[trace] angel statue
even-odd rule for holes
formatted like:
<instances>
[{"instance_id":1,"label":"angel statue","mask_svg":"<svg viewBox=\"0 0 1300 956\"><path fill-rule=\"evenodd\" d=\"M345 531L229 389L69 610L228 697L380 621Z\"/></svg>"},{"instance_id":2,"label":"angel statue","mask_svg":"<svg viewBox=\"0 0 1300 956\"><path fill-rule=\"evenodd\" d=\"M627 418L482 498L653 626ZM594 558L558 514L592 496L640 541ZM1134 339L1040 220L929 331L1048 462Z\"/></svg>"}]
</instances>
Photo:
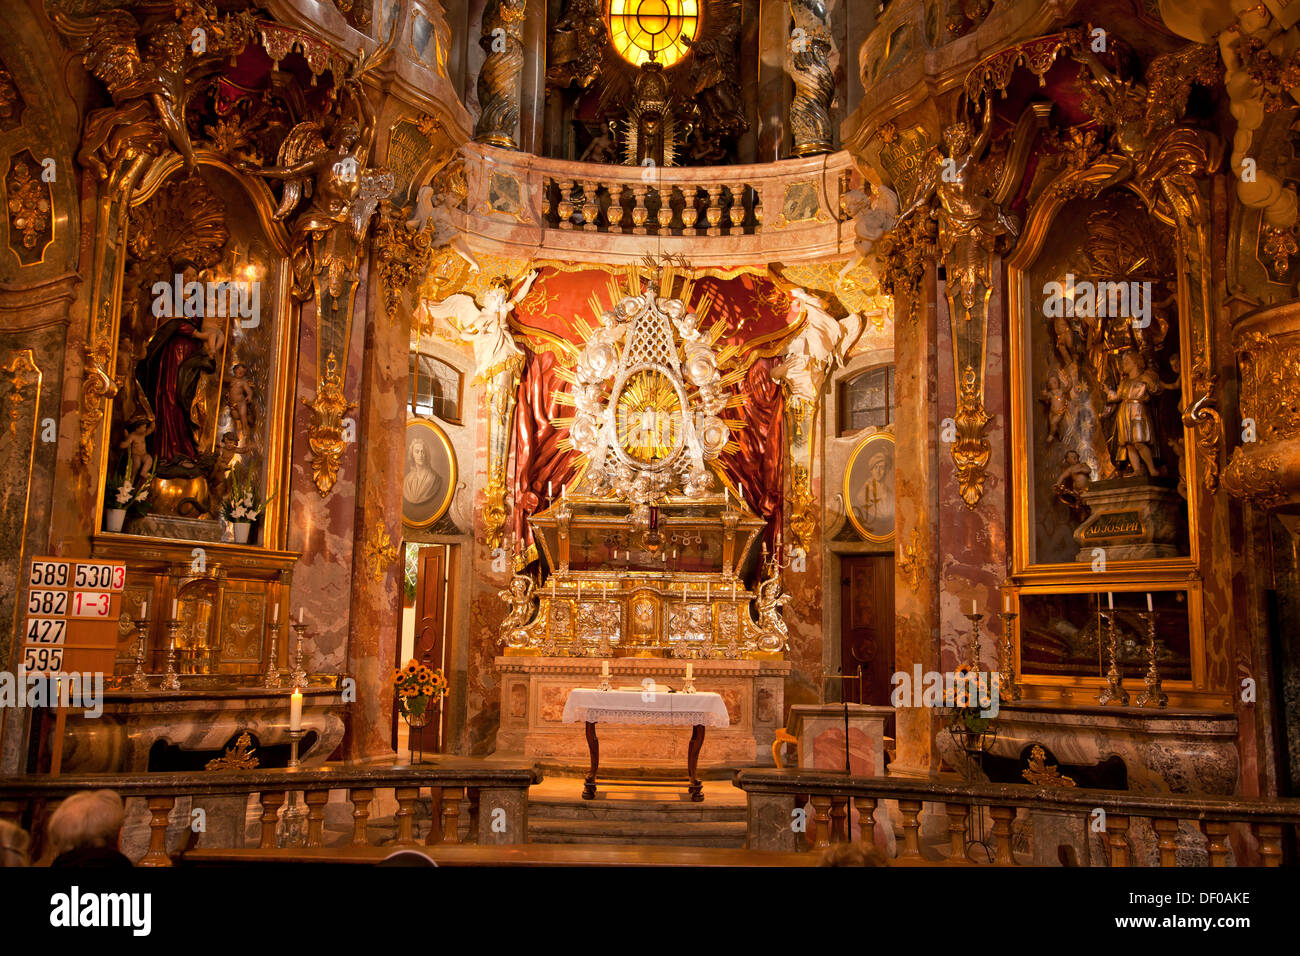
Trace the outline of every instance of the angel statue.
<instances>
[{"instance_id":1,"label":"angel statue","mask_svg":"<svg viewBox=\"0 0 1300 956\"><path fill-rule=\"evenodd\" d=\"M359 244L379 199L392 190L392 174L367 167L376 131L374 110L360 82L365 73L379 65L391 51L396 29L388 41L372 55L361 58L341 84L341 95L351 100L357 115L347 115L341 108L327 144L321 123L314 120L301 121L292 128L279 148L276 166L259 168L245 160L236 164L239 169L267 178L281 179L284 183L283 197L273 218L283 220L302 205L292 228L292 246L294 250L294 293L303 300L311 296L311 278L314 272L314 243L326 237L341 223L348 222L352 239ZM342 279L343 258L330 256L330 289L336 293Z\"/></svg>"},{"instance_id":2,"label":"angel statue","mask_svg":"<svg viewBox=\"0 0 1300 956\"><path fill-rule=\"evenodd\" d=\"M790 293L792 298L802 304L806 317L804 326L788 345L782 361L771 370L771 377L775 380L785 379L792 397L802 402L811 403L816 401L828 370L835 365L844 363L850 350L861 334L864 323L860 314L852 313L839 322L829 314L826 301L800 288L795 288Z\"/></svg>"},{"instance_id":3,"label":"angel statue","mask_svg":"<svg viewBox=\"0 0 1300 956\"><path fill-rule=\"evenodd\" d=\"M534 615L537 601L535 583L530 576L514 574L509 588L498 591L498 597L511 608L501 624L501 634L497 644L506 643L513 647L521 647L527 643L527 635L524 629Z\"/></svg>"},{"instance_id":4,"label":"angel statue","mask_svg":"<svg viewBox=\"0 0 1300 956\"><path fill-rule=\"evenodd\" d=\"M759 649L768 652L780 651L786 649L788 642L788 630L780 613L780 608L791 600L791 596L782 592L780 568L779 562L774 559L767 563L768 576L759 584L756 600L759 634L758 641Z\"/></svg>"},{"instance_id":5,"label":"angel statue","mask_svg":"<svg viewBox=\"0 0 1300 956\"><path fill-rule=\"evenodd\" d=\"M446 320L456 329L462 340L473 343L476 373L475 382L490 382L503 372L516 368L522 363L523 353L514 340L508 324L508 317L515 305L527 295L538 274L535 269L526 276L515 295L510 296L510 283L503 275L495 278L483 295L482 308L470 294L458 293L450 296L440 303L423 302L421 308L432 318Z\"/></svg>"},{"instance_id":6,"label":"angel statue","mask_svg":"<svg viewBox=\"0 0 1300 956\"><path fill-rule=\"evenodd\" d=\"M430 230L430 244L433 249L448 247L469 265L471 273L479 273L480 266L454 221L452 213L464 199L467 191L463 162L457 161L449 165L436 176L432 183L424 186L418 192L413 217L407 221L408 228L418 231Z\"/></svg>"},{"instance_id":7,"label":"angel statue","mask_svg":"<svg viewBox=\"0 0 1300 956\"><path fill-rule=\"evenodd\" d=\"M852 190L844 194L842 202L845 213L855 219L855 237L854 241L855 257L839 272L839 278L844 279L847 275L867 261L875 244L893 227L898 218L899 202L896 193L890 188L876 185L871 196L862 190Z\"/></svg>"},{"instance_id":8,"label":"angel statue","mask_svg":"<svg viewBox=\"0 0 1300 956\"><path fill-rule=\"evenodd\" d=\"M991 259L995 243L1003 235L1018 235L1019 227L985 192L976 169L992 138L992 99L987 97L979 132L972 142L970 126L963 120L948 126L943 135L948 155L945 159L934 150L929 155L920 195L898 218L899 223L928 203L932 195L938 199L939 245L946 264L949 288L957 291L968 320L977 303L976 290L981 285L987 290L991 284Z\"/></svg>"}]
</instances>

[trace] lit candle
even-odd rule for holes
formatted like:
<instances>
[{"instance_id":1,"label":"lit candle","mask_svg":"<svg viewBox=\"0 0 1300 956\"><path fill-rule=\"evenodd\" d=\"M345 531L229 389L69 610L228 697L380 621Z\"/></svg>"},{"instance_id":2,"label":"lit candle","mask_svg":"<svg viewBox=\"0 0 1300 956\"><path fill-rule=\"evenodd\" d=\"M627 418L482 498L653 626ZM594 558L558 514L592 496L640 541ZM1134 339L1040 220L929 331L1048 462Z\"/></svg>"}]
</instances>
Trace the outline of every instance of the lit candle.
<instances>
[{"instance_id":1,"label":"lit candle","mask_svg":"<svg viewBox=\"0 0 1300 956\"><path fill-rule=\"evenodd\" d=\"M610 666L608 660L603 660L601 667L601 673L602 677L607 678L610 676Z\"/></svg>"},{"instance_id":2,"label":"lit candle","mask_svg":"<svg viewBox=\"0 0 1300 956\"><path fill-rule=\"evenodd\" d=\"M1152 594L1149 592L1147 592L1146 597L1147 608L1149 613L1153 612L1153 605Z\"/></svg>"},{"instance_id":3,"label":"lit candle","mask_svg":"<svg viewBox=\"0 0 1300 956\"><path fill-rule=\"evenodd\" d=\"M303 700L303 696L300 690L295 687L291 696L290 721L289 729L292 731L297 731L301 730L301 723Z\"/></svg>"},{"instance_id":4,"label":"lit candle","mask_svg":"<svg viewBox=\"0 0 1300 956\"><path fill-rule=\"evenodd\" d=\"M691 680L693 677L693 663L688 661L686 664L685 674L686 680Z\"/></svg>"},{"instance_id":5,"label":"lit candle","mask_svg":"<svg viewBox=\"0 0 1300 956\"><path fill-rule=\"evenodd\" d=\"M1108 608L1113 610L1114 605L1113 600L1113 592L1108 592Z\"/></svg>"}]
</instances>

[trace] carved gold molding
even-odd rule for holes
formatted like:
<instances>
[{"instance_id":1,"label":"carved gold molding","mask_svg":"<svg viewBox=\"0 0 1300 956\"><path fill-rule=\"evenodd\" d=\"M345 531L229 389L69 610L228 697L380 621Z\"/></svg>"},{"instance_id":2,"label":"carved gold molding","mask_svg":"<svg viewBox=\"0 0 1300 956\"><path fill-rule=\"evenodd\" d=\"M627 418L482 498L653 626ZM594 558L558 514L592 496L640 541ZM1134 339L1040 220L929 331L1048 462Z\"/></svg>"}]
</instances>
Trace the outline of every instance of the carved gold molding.
<instances>
[{"instance_id":1,"label":"carved gold molding","mask_svg":"<svg viewBox=\"0 0 1300 956\"><path fill-rule=\"evenodd\" d=\"M384 510L372 501L369 518L371 525L364 546L364 550L371 577L377 583L381 583L389 568L398 557L398 548L393 542L384 521Z\"/></svg>"},{"instance_id":2,"label":"carved gold molding","mask_svg":"<svg viewBox=\"0 0 1300 956\"><path fill-rule=\"evenodd\" d=\"M792 470L790 494L787 513L794 546L807 552L811 550L816 523L809 469L805 464L795 463Z\"/></svg>"},{"instance_id":3,"label":"carved gold molding","mask_svg":"<svg viewBox=\"0 0 1300 956\"><path fill-rule=\"evenodd\" d=\"M955 464L960 496L969 508L974 508L983 494L986 471L991 455L991 446L986 435L986 429L992 418L983 406L982 390L974 367L968 364L963 371L954 423L956 428L956 439L953 443L951 453Z\"/></svg>"},{"instance_id":4,"label":"carved gold molding","mask_svg":"<svg viewBox=\"0 0 1300 956\"><path fill-rule=\"evenodd\" d=\"M37 385L35 400L39 404L39 387L42 377L42 373L34 361L32 349L24 349L14 353L9 362L0 368L5 374L10 387L9 435L16 438L18 422L22 406L26 399L25 391L29 385Z\"/></svg>"},{"instance_id":5,"label":"carved gold molding","mask_svg":"<svg viewBox=\"0 0 1300 956\"><path fill-rule=\"evenodd\" d=\"M923 556L920 551L920 536L917 529L913 527L910 537L910 543L902 549L901 555L897 562L897 568L899 572L908 583L910 591L916 592L920 584L923 567Z\"/></svg>"},{"instance_id":6,"label":"carved gold molding","mask_svg":"<svg viewBox=\"0 0 1300 956\"><path fill-rule=\"evenodd\" d=\"M357 406L345 400L342 378L335 355L332 351L327 356L324 372L320 377L316 398L310 402L303 401L314 413L308 433L312 457L312 477L320 495L324 498L335 485L345 444L343 418Z\"/></svg>"}]
</instances>

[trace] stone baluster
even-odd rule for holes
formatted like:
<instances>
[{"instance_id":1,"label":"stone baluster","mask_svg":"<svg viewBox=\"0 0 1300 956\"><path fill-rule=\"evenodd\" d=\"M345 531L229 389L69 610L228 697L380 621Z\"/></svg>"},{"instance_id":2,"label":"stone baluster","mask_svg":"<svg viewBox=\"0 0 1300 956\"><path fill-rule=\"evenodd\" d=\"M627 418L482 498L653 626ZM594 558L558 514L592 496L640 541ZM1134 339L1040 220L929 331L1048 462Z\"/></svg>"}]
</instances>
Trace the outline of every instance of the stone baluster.
<instances>
[{"instance_id":1,"label":"stone baluster","mask_svg":"<svg viewBox=\"0 0 1300 956\"><path fill-rule=\"evenodd\" d=\"M859 823L860 831L859 840L861 845L864 849L874 847L874 815L877 805L877 799L869 797L854 797L854 803L859 814Z\"/></svg>"},{"instance_id":2,"label":"stone baluster","mask_svg":"<svg viewBox=\"0 0 1300 956\"><path fill-rule=\"evenodd\" d=\"M430 827L426 837L425 845L436 845L442 842L442 803L443 787L432 787L430 805Z\"/></svg>"},{"instance_id":3,"label":"stone baluster","mask_svg":"<svg viewBox=\"0 0 1300 956\"><path fill-rule=\"evenodd\" d=\"M656 190L659 201L659 206L656 215L660 233L670 233L674 217L674 212L672 205L673 187L660 186Z\"/></svg>"},{"instance_id":4,"label":"stone baluster","mask_svg":"<svg viewBox=\"0 0 1300 956\"><path fill-rule=\"evenodd\" d=\"M1117 868L1123 868L1130 866L1130 849L1127 837L1129 826L1129 819L1127 815L1115 814L1108 814L1106 818L1106 830L1110 859L1110 866Z\"/></svg>"},{"instance_id":5,"label":"stone baluster","mask_svg":"<svg viewBox=\"0 0 1300 956\"><path fill-rule=\"evenodd\" d=\"M369 808L374 796L373 790L369 788L355 788L350 791L350 798L353 805L353 827L352 846L368 846L368 822L370 814Z\"/></svg>"},{"instance_id":6,"label":"stone baluster","mask_svg":"<svg viewBox=\"0 0 1300 956\"><path fill-rule=\"evenodd\" d=\"M811 796L811 802L814 809L814 845L818 850L830 846L829 813L831 802L830 796Z\"/></svg>"},{"instance_id":7,"label":"stone baluster","mask_svg":"<svg viewBox=\"0 0 1300 956\"><path fill-rule=\"evenodd\" d=\"M396 844L411 844L415 842L413 829L414 817L414 807L419 797L419 787L397 787L394 792L399 806L395 814L398 830Z\"/></svg>"},{"instance_id":8,"label":"stone baluster","mask_svg":"<svg viewBox=\"0 0 1300 956\"><path fill-rule=\"evenodd\" d=\"M960 860L966 857L966 832L969 809L965 804L947 803L945 809L949 822L950 860Z\"/></svg>"},{"instance_id":9,"label":"stone baluster","mask_svg":"<svg viewBox=\"0 0 1300 956\"><path fill-rule=\"evenodd\" d=\"M848 842L849 838L848 832L849 828L848 823L849 818L848 809L849 797L840 795L832 795L830 812L831 824L831 842Z\"/></svg>"},{"instance_id":10,"label":"stone baluster","mask_svg":"<svg viewBox=\"0 0 1300 956\"><path fill-rule=\"evenodd\" d=\"M698 218L698 210L696 205L697 197L697 187L689 185L682 188L684 204L681 215L684 235L699 234L696 225Z\"/></svg>"},{"instance_id":11,"label":"stone baluster","mask_svg":"<svg viewBox=\"0 0 1300 956\"><path fill-rule=\"evenodd\" d=\"M1159 866L1164 867L1171 867L1176 866L1176 854L1177 844L1176 839L1179 829L1179 820L1168 818L1152 818L1151 825L1158 837L1158 844Z\"/></svg>"},{"instance_id":12,"label":"stone baluster","mask_svg":"<svg viewBox=\"0 0 1300 956\"><path fill-rule=\"evenodd\" d=\"M443 789L443 812L442 816L443 842L454 844L459 842L458 826L459 822L459 810L460 802L464 794L464 788L449 787Z\"/></svg>"},{"instance_id":13,"label":"stone baluster","mask_svg":"<svg viewBox=\"0 0 1300 956\"><path fill-rule=\"evenodd\" d=\"M600 207L597 197L598 184L591 180L582 180L581 184L583 191L583 203L581 208L583 219L583 231L596 231L598 227L598 222Z\"/></svg>"},{"instance_id":14,"label":"stone baluster","mask_svg":"<svg viewBox=\"0 0 1300 956\"><path fill-rule=\"evenodd\" d=\"M989 809L993 821L992 828L995 844L994 863L998 865L1016 865L1012 849L1012 823L1016 815L1016 810L1012 807L1004 807L994 806ZM976 813L981 812L979 807L973 807L971 812Z\"/></svg>"},{"instance_id":15,"label":"stone baluster","mask_svg":"<svg viewBox=\"0 0 1300 956\"><path fill-rule=\"evenodd\" d=\"M908 857L920 857L919 830L919 816L922 810L923 803L919 800L900 800L899 804L904 830L904 847L899 856Z\"/></svg>"},{"instance_id":16,"label":"stone baluster","mask_svg":"<svg viewBox=\"0 0 1300 956\"><path fill-rule=\"evenodd\" d=\"M634 235L646 235L645 224L648 218L649 212L645 204L645 200L648 187L643 183L637 183L632 186L634 198L634 206L632 212L632 219L634 227L632 231Z\"/></svg>"},{"instance_id":17,"label":"stone baluster","mask_svg":"<svg viewBox=\"0 0 1300 956\"><path fill-rule=\"evenodd\" d=\"M614 184L607 187L610 201L606 214L610 232L621 232L621 223L623 216L622 198L626 187L622 184Z\"/></svg>"},{"instance_id":18,"label":"stone baluster","mask_svg":"<svg viewBox=\"0 0 1300 956\"><path fill-rule=\"evenodd\" d=\"M1255 830L1259 845L1259 853L1264 867L1276 867L1281 865L1282 847L1282 825L1262 823L1256 825Z\"/></svg>"},{"instance_id":19,"label":"stone baluster","mask_svg":"<svg viewBox=\"0 0 1300 956\"><path fill-rule=\"evenodd\" d=\"M722 186L716 185L707 186L708 198L708 204L706 208L706 218L709 225L706 235L713 236L722 235L719 226L722 214L721 201Z\"/></svg>"},{"instance_id":20,"label":"stone baluster","mask_svg":"<svg viewBox=\"0 0 1300 956\"><path fill-rule=\"evenodd\" d=\"M147 854L139 861L138 866L171 866L172 862L166 851L166 839L169 816L176 798L168 796L154 796L147 799L147 804L150 814L150 840Z\"/></svg>"},{"instance_id":21,"label":"stone baluster","mask_svg":"<svg viewBox=\"0 0 1300 956\"><path fill-rule=\"evenodd\" d=\"M753 197L752 214L755 223L754 230L756 235L762 231L763 211L761 190L756 188L752 193Z\"/></svg>"},{"instance_id":22,"label":"stone baluster","mask_svg":"<svg viewBox=\"0 0 1300 956\"><path fill-rule=\"evenodd\" d=\"M559 191L557 210L559 229L568 230L574 228L571 219L574 212L574 206L571 196L574 180L568 179L557 180Z\"/></svg>"},{"instance_id":23,"label":"stone baluster","mask_svg":"<svg viewBox=\"0 0 1300 956\"><path fill-rule=\"evenodd\" d=\"M731 234L735 235L743 233L745 217L744 196L746 187L742 184L729 186L732 201L728 211Z\"/></svg>"},{"instance_id":24,"label":"stone baluster","mask_svg":"<svg viewBox=\"0 0 1300 956\"><path fill-rule=\"evenodd\" d=\"M306 840L306 847L318 847L322 845L323 825L325 806L329 799L330 794L328 790L318 790L305 792L305 800L308 810L308 830Z\"/></svg>"},{"instance_id":25,"label":"stone baluster","mask_svg":"<svg viewBox=\"0 0 1300 956\"><path fill-rule=\"evenodd\" d=\"M552 199L552 191L553 186L558 193L558 185L555 179L547 176L543 181L543 200L544 204L543 215L543 221L549 222L550 217L555 214L558 218L558 213L556 207L558 199Z\"/></svg>"},{"instance_id":26,"label":"stone baluster","mask_svg":"<svg viewBox=\"0 0 1300 956\"><path fill-rule=\"evenodd\" d=\"M1229 846L1227 840L1230 824L1223 821L1201 821L1201 826L1207 840L1207 850L1211 867L1221 867L1226 866L1229 852Z\"/></svg>"},{"instance_id":27,"label":"stone baluster","mask_svg":"<svg viewBox=\"0 0 1300 956\"><path fill-rule=\"evenodd\" d=\"M276 836L275 832L280 807L284 803L286 796L285 791L263 791L260 795L260 803L263 811L261 818L262 830L258 849L270 849L276 847Z\"/></svg>"}]
</instances>

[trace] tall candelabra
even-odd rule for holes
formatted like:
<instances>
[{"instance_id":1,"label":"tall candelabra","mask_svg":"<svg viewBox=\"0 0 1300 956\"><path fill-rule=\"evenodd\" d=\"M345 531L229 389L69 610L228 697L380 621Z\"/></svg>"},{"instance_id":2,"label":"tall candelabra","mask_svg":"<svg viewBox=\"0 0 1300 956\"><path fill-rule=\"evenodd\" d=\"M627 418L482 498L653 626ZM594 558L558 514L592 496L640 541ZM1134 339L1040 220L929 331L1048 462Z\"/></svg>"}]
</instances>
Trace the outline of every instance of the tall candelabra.
<instances>
[{"instance_id":1,"label":"tall candelabra","mask_svg":"<svg viewBox=\"0 0 1300 956\"><path fill-rule=\"evenodd\" d=\"M295 647L294 662L291 674L291 681L293 687L306 687L307 677L303 664L303 638L307 625L301 621L290 625L295 633Z\"/></svg>"},{"instance_id":2,"label":"tall candelabra","mask_svg":"<svg viewBox=\"0 0 1300 956\"><path fill-rule=\"evenodd\" d=\"M180 681L175 666L177 635L182 625L182 621L178 618L172 618L166 621L169 636L167 654L167 666L160 688L164 690L175 691L180 689Z\"/></svg>"},{"instance_id":3,"label":"tall candelabra","mask_svg":"<svg viewBox=\"0 0 1300 956\"><path fill-rule=\"evenodd\" d=\"M1015 701L1021 699L1021 690L1017 681L1013 641L1012 639L1017 612L1003 611L1001 615L1003 619L1003 628L998 679L999 697L1004 700Z\"/></svg>"},{"instance_id":4,"label":"tall candelabra","mask_svg":"<svg viewBox=\"0 0 1300 956\"><path fill-rule=\"evenodd\" d=\"M978 673L981 669L980 640L980 623L985 615L975 611L964 614L972 623L972 629L969 648L969 665L972 672Z\"/></svg>"},{"instance_id":5,"label":"tall candelabra","mask_svg":"<svg viewBox=\"0 0 1300 956\"><path fill-rule=\"evenodd\" d=\"M1147 644L1148 668L1144 678L1145 690L1136 699L1136 705L1140 707L1151 706L1164 709L1168 703L1168 695L1163 691L1162 682L1157 665L1157 652L1155 618L1154 610L1149 610L1146 614L1148 639Z\"/></svg>"},{"instance_id":6,"label":"tall candelabra","mask_svg":"<svg viewBox=\"0 0 1300 956\"><path fill-rule=\"evenodd\" d=\"M134 621L137 632L137 638L135 660L135 670L131 678L130 688L135 691L143 691L148 689L149 685L144 663L146 651L148 619L141 618Z\"/></svg>"},{"instance_id":7,"label":"tall candelabra","mask_svg":"<svg viewBox=\"0 0 1300 956\"><path fill-rule=\"evenodd\" d=\"M1125 707L1129 704L1129 695L1122 685L1122 677L1117 665L1117 631L1115 623L1115 613L1112 609L1103 613L1109 635L1108 649L1109 655L1109 667L1107 673L1107 685L1099 695L1098 702L1104 706L1114 701Z\"/></svg>"},{"instance_id":8,"label":"tall candelabra","mask_svg":"<svg viewBox=\"0 0 1300 956\"><path fill-rule=\"evenodd\" d=\"M278 623L274 621L266 625L265 632L269 646L267 658L268 662L267 670L264 676L263 685L266 689L278 689L281 685L281 679L277 662L277 651L279 627Z\"/></svg>"}]
</instances>

